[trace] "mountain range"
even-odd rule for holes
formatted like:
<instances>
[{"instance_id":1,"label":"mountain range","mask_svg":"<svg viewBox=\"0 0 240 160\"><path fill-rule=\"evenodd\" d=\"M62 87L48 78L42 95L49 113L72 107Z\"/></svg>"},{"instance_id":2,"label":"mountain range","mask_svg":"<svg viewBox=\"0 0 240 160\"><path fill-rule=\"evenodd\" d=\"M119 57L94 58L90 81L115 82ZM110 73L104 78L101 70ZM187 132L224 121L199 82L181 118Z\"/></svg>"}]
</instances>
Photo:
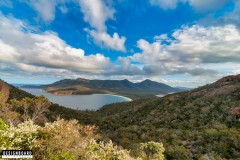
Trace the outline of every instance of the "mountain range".
<instances>
[{"instance_id":1,"label":"mountain range","mask_svg":"<svg viewBox=\"0 0 240 160\"><path fill-rule=\"evenodd\" d=\"M126 79L122 80L91 80L80 78L76 79L64 79L48 85L36 86L24 86L22 87L34 88L39 87L50 93L57 95L67 95L88 94L94 94L98 93L109 94L116 94L125 96L134 99L145 98L154 97L159 94L165 94L175 92L182 91L181 89L172 87L168 85L161 83L160 83L147 79L141 82L137 83L130 82L130 81Z\"/></svg>"}]
</instances>

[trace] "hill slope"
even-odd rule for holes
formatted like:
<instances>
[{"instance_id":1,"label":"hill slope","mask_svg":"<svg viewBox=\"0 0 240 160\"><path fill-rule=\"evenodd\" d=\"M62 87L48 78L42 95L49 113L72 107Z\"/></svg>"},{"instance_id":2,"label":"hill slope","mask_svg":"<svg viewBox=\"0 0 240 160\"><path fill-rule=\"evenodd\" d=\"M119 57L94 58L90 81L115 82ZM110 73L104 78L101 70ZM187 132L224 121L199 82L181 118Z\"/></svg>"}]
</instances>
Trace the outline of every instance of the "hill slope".
<instances>
[{"instance_id":1,"label":"hill slope","mask_svg":"<svg viewBox=\"0 0 240 160\"><path fill-rule=\"evenodd\" d=\"M5 82L0 79L0 102L6 102L7 100L14 99L14 98L18 100L19 100L25 97L32 97L34 96L24 91L19 89L16 87L9 84Z\"/></svg>"},{"instance_id":2,"label":"hill slope","mask_svg":"<svg viewBox=\"0 0 240 160\"><path fill-rule=\"evenodd\" d=\"M9 96L9 87L6 83L1 80L0 81L0 103L3 102L7 101L7 100Z\"/></svg>"},{"instance_id":3,"label":"hill slope","mask_svg":"<svg viewBox=\"0 0 240 160\"><path fill-rule=\"evenodd\" d=\"M132 150L132 155L136 145L141 142L146 142L151 140L163 143L166 149L165 153L166 159L183 159L187 160L196 159L211 159L211 157L215 157L230 159L236 159L240 157L240 75L226 77L214 83L189 91L174 94L161 98L144 99L135 101L108 105L104 106L96 112L87 112L64 109L56 107L51 108L52 114L60 114L66 118L78 118L82 123L89 124L94 124L99 126L102 135L104 135L104 139L112 139L114 142Z\"/></svg>"},{"instance_id":4,"label":"hill slope","mask_svg":"<svg viewBox=\"0 0 240 160\"><path fill-rule=\"evenodd\" d=\"M130 149L133 155L137 153L136 146L143 142L153 141L162 142L166 150L165 155L167 159L182 159L186 160L199 159L239 159L240 155L240 75L225 77L213 83L193 90L169 95L162 98L141 99L129 102L107 105L95 112L91 111L79 111L66 108L56 105L52 105L49 109L49 118L59 115L63 118L68 119L77 119L84 124L93 124L99 127L99 131L103 137L102 140L107 140L111 139L116 143L126 148Z\"/></svg>"},{"instance_id":5,"label":"hill slope","mask_svg":"<svg viewBox=\"0 0 240 160\"><path fill-rule=\"evenodd\" d=\"M39 86L41 87L48 92L58 95L82 94L90 94L99 93L116 94L126 96L131 98L134 99L150 97L154 97L158 94L165 94L167 93L180 91L180 89L174 88L165 84L156 82L150 80L146 80L139 83L133 83L125 79L126 80L91 80L79 78L74 80L70 79L64 79L49 85ZM25 86L28 87L32 87L30 86Z\"/></svg>"},{"instance_id":6,"label":"hill slope","mask_svg":"<svg viewBox=\"0 0 240 160\"><path fill-rule=\"evenodd\" d=\"M41 96L30 98L32 96L0 80L0 88L2 100L0 103L0 153L3 149L32 150L34 160L35 159L56 159L73 160L77 159L86 160L94 159L105 160L109 159L128 160L133 160L135 159L140 160L151 159L156 158L154 159L164 160L164 148L161 143L153 142L149 142L138 145L139 150L137 155L133 158L129 153L129 151L124 149L120 146L117 146L110 141L106 142L99 141L100 135L96 132L97 128L94 126L80 124L75 120L66 120L54 117L49 112L48 107L52 105L47 99ZM54 120L52 123L45 117L47 115ZM10 99L10 94L14 94L14 99ZM21 99L22 95L25 98ZM15 100L20 99L22 100Z\"/></svg>"}]
</instances>

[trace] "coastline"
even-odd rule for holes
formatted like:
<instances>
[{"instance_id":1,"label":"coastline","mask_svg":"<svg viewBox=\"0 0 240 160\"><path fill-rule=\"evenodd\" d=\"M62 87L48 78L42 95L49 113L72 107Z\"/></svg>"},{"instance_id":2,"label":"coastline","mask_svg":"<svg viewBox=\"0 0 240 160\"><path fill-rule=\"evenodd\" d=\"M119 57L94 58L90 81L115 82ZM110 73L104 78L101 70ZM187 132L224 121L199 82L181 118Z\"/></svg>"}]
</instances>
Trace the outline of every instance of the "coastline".
<instances>
[{"instance_id":1,"label":"coastline","mask_svg":"<svg viewBox=\"0 0 240 160\"><path fill-rule=\"evenodd\" d=\"M23 88L23 90L36 96L38 96L42 95L49 99L52 103L57 104L61 106L63 106L67 108L84 110L88 109L92 110L96 110L104 106L109 104L116 103L127 102L132 101L132 99L120 95L112 94L101 94L103 93L97 94L99 93L93 94L71 94L59 96L45 91L45 90L38 88Z\"/></svg>"},{"instance_id":2,"label":"coastline","mask_svg":"<svg viewBox=\"0 0 240 160\"><path fill-rule=\"evenodd\" d=\"M51 94L57 96L75 96L84 95L82 96L87 95L108 95L112 96L119 97L123 98L128 101L132 101L134 100L129 97L122 95L115 94L105 93L92 93L86 94L88 93L79 94L65 93L66 94L59 93L55 93L57 92L53 93L48 91L44 89L39 88L40 91L43 92ZM37 89L35 88L27 88L30 89Z\"/></svg>"},{"instance_id":3,"label":"coastline","mask_svg":"<svg viewBox=\"0 0 240 160\"><path fill-rule=\"evenodd\" d=\"M113 94L109 93L94 93L96 92L88 93L90 92L86 93L83 93L73 94L73 92L65 93L54 92L48 91L45 89L39 89L43 92L44 92L57 96L73 96L77 95L75 96L80 95L109 95L123 98L129 101L133 101L134 99L133 97L133 99L130 97L123 95L116 94L112 93Z\"/></svg>"},{"instance_id":4,"label":"coastline","mask_svg":"<svg viewBox=\"0 0 240 160\"><path fill-rule=\"evenodd\" d=\"M107 94L103 94L99 93L101 94L95 93L97 94L94 93L93 95L109 95L123 98L129 101L133 101L134 100L128 97L116 94L109 94L105 93Z\"/></svg>"}]
</instances>

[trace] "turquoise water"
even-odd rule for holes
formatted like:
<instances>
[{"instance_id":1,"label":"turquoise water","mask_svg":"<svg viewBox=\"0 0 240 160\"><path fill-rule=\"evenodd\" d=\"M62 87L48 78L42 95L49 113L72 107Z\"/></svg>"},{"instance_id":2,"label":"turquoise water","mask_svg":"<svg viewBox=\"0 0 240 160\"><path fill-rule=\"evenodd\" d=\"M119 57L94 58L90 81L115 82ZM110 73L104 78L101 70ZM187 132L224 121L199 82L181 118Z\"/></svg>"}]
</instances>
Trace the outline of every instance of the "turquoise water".
<instances>
[{"instance_id":1,"label":"turquoise water","mask_svg":"<svg viewBox=\"0 0 240 160\"><path fill-rule=\"evenodd\" d=\"M108 104L119 102L131 101L132 100L126 97L114 95L106 94L102 94L82 95L74 95L62 96L58 96L45 92L44 93L41 89L25 88L20 88L32 94L37 96L42 95L48 98L50 102L56 103L62 106L64 106L68 108L83 110L89 109L90 110L96 110L105 105Z\"/></svg>"}]
</instances>

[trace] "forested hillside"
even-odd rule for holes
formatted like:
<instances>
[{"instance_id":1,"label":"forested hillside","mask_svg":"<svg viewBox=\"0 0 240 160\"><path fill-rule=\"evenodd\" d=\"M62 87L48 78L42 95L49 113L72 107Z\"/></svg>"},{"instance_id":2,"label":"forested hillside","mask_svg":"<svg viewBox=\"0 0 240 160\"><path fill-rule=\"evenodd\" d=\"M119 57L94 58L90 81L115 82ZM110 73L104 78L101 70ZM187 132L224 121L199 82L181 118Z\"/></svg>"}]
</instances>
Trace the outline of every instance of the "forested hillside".
<instances>
[{"instance_id":1,"label":"forested hillside","mask_svg":"<svg viewBox=\"0 0 240 160\"><path fill-rule=\"evenodd\" d=\"M135 160L133 159L141 160L150 159L163 160L165 159L163 153L165 149L161 143L150 141L146 143L142 143L137 146L138 150L137 155L130 155L129 151L115 144L113 144L111 140L105 141L101 141L103 136L99 133L98 127L91 125L85 125L80 123L76 120L72 120L74 117L69 120L65 120L53 115L49 109L55 105L50 102L43 96L36 97L20 90L19 89L1 81L0 96L0 152L3 150L33 150L33 159L60 160L73 160L77 159L84 160L108 160L112 159L119 160Z\"/></svg>"},{"instance_id":2,"label":"forested hillside","mask_svg":"<svg viewBox=\"0 0 240 160\"><path fill-rule=\"evenodd\" d=\"M67 109L58 110L56 106L51 109L54 114L60 114L66 118L74 117L86 124L94 124L100 127L100 132L104 137L104 139L111 139L116 143L131 150L133 155L136 150L137 143L152 141L162 142L166 149L165 153L166 159L214 159L210 157L217 159L238 159L240 155L240 75L226 77L214 83L189 91L173 94L162 98L146 99L109 105L103 107L96 112L91 112L75 111Z\"/></svg>"},{"instance_id":3,"label":"forested hillside","mask_svg":"<svg viewBox=\"0 0 240 160\"><path fill-rule=\"evenodd\" d=\"M82 125L93 125L99 127L95 131L101 136L97 139L104 142L111 140L115 144L131 151L128 156L137 158L141 152L141 144L147 144L155 146L153 143L162 144L165 149L164 156L168 159L174 159L187 160L195 159L204 160L215 159L219 160L224 159L239 159L240 155L240 75L225 77L214 83L206 85L190 91L172 94L162 98L143 99L134 101L107 105L96 111L81 111L65 108L55 104L51 104L43 116L50 121L55 121L58 116L66 120L75 119L79 121ZM24 113L24 111L17 107L13 107L19 113ZM9 101L10 105L17 104L13 101ZM33 116L34 110L30 110L30 115ZM39 121L43 123L43 117ZM156 149L152 153L158 153ZM151 158L147 157L146 159L154 159L150 156ZM151 141L155 142L149 144Z\"/></svg>"}]
</instances>

